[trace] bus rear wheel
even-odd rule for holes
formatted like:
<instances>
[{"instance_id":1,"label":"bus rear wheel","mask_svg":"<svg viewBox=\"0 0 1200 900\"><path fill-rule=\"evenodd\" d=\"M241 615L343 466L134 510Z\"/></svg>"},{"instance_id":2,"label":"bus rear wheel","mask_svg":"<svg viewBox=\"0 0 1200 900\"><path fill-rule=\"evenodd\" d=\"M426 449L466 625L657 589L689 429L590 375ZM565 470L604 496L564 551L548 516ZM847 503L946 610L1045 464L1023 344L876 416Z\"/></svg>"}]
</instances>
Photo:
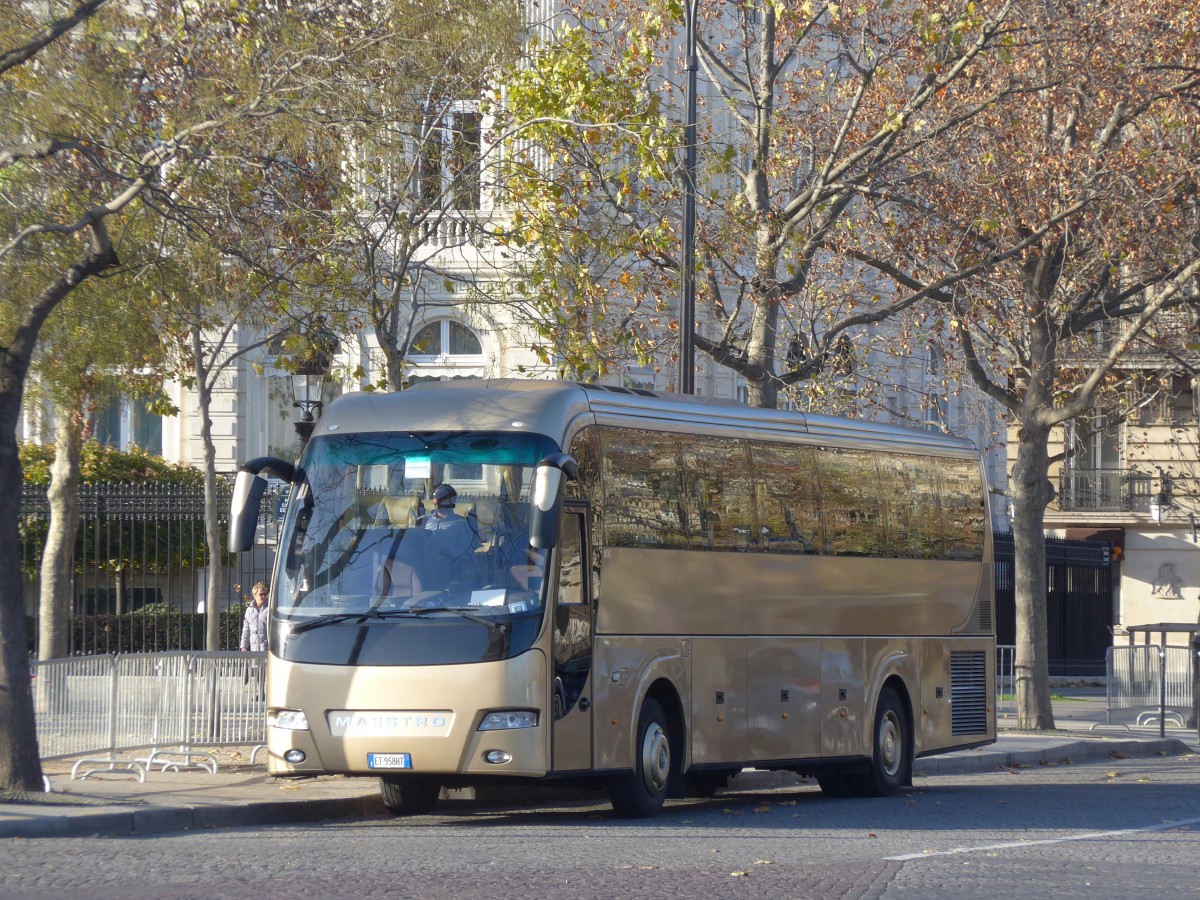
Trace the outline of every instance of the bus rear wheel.
<instances>
[{"instance_id":1,"label":"bus rear wheel","mask_svg":"<svg viewBox=\"0 0 1200 900\"><path fill-rule=\"evenodd\" d=\"M385 776L380 778L380 793L385 807L393 816L412 816L428 814L434 807L440 794L440 784L429 779L417 776Z\"/></svg>"},{"instance_id":2,"label":"bus rear wheel","mask_svg":"<svg viewBox=\"0 0 1200 900\"><path fill-rule=\"evenodd\" d=\"M617 815L623 818L652 818L660 813L665 799L673 766L678 765L673 760L667 719L659 703L652 699L647 699L642 708L639 719L633 772L613 777L609 783L610 801Z\"/></svg>"},{"instance_id":3,"label":"bus rear wheel","mask_svg":"<svg viewBox=\"0 0 1200 900\"><path fill-rule=\"evenodd\" d=\"M911 729L904 706L894 688L887 687L881 691L874 720L872 757L867 773L846 776L851 793L861 797L895 796L910 780L912 752Z\"/></svg>"}]
</instances>

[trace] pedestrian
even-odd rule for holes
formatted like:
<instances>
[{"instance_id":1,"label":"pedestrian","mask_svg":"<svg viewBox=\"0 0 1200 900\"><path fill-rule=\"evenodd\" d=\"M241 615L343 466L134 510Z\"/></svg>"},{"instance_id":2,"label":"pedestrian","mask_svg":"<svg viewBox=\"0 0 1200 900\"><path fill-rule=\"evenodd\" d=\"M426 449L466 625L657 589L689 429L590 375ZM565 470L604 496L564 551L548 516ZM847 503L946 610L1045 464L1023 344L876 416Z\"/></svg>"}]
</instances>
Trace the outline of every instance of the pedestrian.
<instances>
[{"instance_id":1,"label":"pedestrian","mask_svg":"<svg viewBox=\"0 0 1200 900\"><path fill-rule=\"evenodd\" d=\"M267 650L268 598L268 584L264 581L259 581L252 587L252 600L245 612L239 648L243 651L263 651Z\"/></svg>"}]
</instances>

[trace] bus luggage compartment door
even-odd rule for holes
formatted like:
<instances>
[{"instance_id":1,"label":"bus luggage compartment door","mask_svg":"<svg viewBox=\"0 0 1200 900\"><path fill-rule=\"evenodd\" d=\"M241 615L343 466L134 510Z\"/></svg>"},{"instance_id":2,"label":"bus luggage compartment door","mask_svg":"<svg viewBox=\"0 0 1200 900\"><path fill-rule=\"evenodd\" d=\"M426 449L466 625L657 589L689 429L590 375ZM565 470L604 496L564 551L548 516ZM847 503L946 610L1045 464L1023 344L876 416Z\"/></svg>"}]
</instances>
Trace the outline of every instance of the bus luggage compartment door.
<instances>
[{"instance_id":1,"label":"bus luggage compartment door","mask_svg":"<svg viewBox=\"0 0 1200 900\"><path fill-rule=\"evenodd\" d=\"M747 759L747 639L743 637L694 637L692 641L692 693L691 702L692 736L692 764L741 762Z\"/></svg>"}]
</instances>

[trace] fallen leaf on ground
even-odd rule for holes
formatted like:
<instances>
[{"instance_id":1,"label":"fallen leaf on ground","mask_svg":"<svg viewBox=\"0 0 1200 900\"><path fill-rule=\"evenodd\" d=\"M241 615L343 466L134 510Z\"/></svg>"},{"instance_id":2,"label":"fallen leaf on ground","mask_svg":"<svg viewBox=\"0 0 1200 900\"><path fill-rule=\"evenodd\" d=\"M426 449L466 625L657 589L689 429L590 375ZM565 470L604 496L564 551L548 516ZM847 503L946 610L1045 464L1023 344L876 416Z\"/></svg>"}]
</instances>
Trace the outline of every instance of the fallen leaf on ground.
<instances>
[{"instance_id":1,"label":"fallen leaf on ground","mask_svg":"<svg viewBox=\"0 0 1200 900\"><path fill-rule=\"evenodd\" d=\"M749 873L748 871L736 871L730 873L731 877L748 877Z\"/></svg>"},{"instance_id":2,"label":"fallen leaf on ground","mask_svg":"<svg viewBox=\"0 0 1200 900\"><path fill-rule=\"evenodd\" d=\"M753 813L767 813L771 811L771 806L768 804L763 804L753 809Z\"/></svg>"}]
</instances>

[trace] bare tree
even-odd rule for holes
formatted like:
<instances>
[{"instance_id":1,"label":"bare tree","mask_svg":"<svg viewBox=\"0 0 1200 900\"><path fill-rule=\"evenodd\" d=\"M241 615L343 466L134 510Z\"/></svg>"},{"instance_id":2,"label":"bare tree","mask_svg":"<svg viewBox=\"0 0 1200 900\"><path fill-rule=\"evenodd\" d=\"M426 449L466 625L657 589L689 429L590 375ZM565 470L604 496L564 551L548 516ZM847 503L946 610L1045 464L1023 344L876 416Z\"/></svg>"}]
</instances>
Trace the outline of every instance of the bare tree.
<instances>
[{"instance_id":1,"label":"bare tree","mask_svg":"<svg viewBox=\"0 0 1200 900\"><path fill-rule=\"evenodd\" d=\"M985 61L976 83L961 86L966 104L992 95L996 84L1024 86L1011 101L995 104L913 160L920 169L874 248L864 243L850 253L904 292L923 291L936 301L929 320L950 330L949 350L956 350L974 382L1008 413L1016 450L1010 484L1014 516L1017 612L1016 693L1020 728L1053 728L1047 658L1044 514L1055 493L1049 476L1051 438L1067 423L1086 414L1119 379L1122 366L1165 310L1200 303L1200 212L1195 134L1200 125L1200 57L1187 29L1194 26L1195 8L1182 0L1155 0L1130 6L1080 9L1064 4L1023 4L1008 17L1014 33L1003 56Z\"/></svg>"},{"instance_id":2,"label":"bare tree","mask_svg":"<svg viewBox=\"0 0 1200 900\"><path fill-rule=\"evenodd\" d=\"M911 5L871 2L846 11L840 4L699 3L698 48L706 89L700 94L697 305L704 321L695 333L695 347L746 380L751 405L775 407L780 390L847 362L868 326L894 316L929 297L922 291L883 293L863 266L849 265L839 250L879 223L880 207L914 177L912 159L925 145L945 139L1011 88L992 83L993 94L962 96L955 85L976 78L983 59L1002 45L1010 4L943 3ZM523 284L538 304L547 338L574 367L606 370L622 357L649 360L675 347L677 316L682 99L662 58L674 60L680 4L652 4L618 23L605 19L591 2L572 3L578 24L535 46L531 64L513 76L506 88L512 128L520 130L508 158L506 201L517 210L505 242L523 266Z\"/></svg>"}]
</instances>

